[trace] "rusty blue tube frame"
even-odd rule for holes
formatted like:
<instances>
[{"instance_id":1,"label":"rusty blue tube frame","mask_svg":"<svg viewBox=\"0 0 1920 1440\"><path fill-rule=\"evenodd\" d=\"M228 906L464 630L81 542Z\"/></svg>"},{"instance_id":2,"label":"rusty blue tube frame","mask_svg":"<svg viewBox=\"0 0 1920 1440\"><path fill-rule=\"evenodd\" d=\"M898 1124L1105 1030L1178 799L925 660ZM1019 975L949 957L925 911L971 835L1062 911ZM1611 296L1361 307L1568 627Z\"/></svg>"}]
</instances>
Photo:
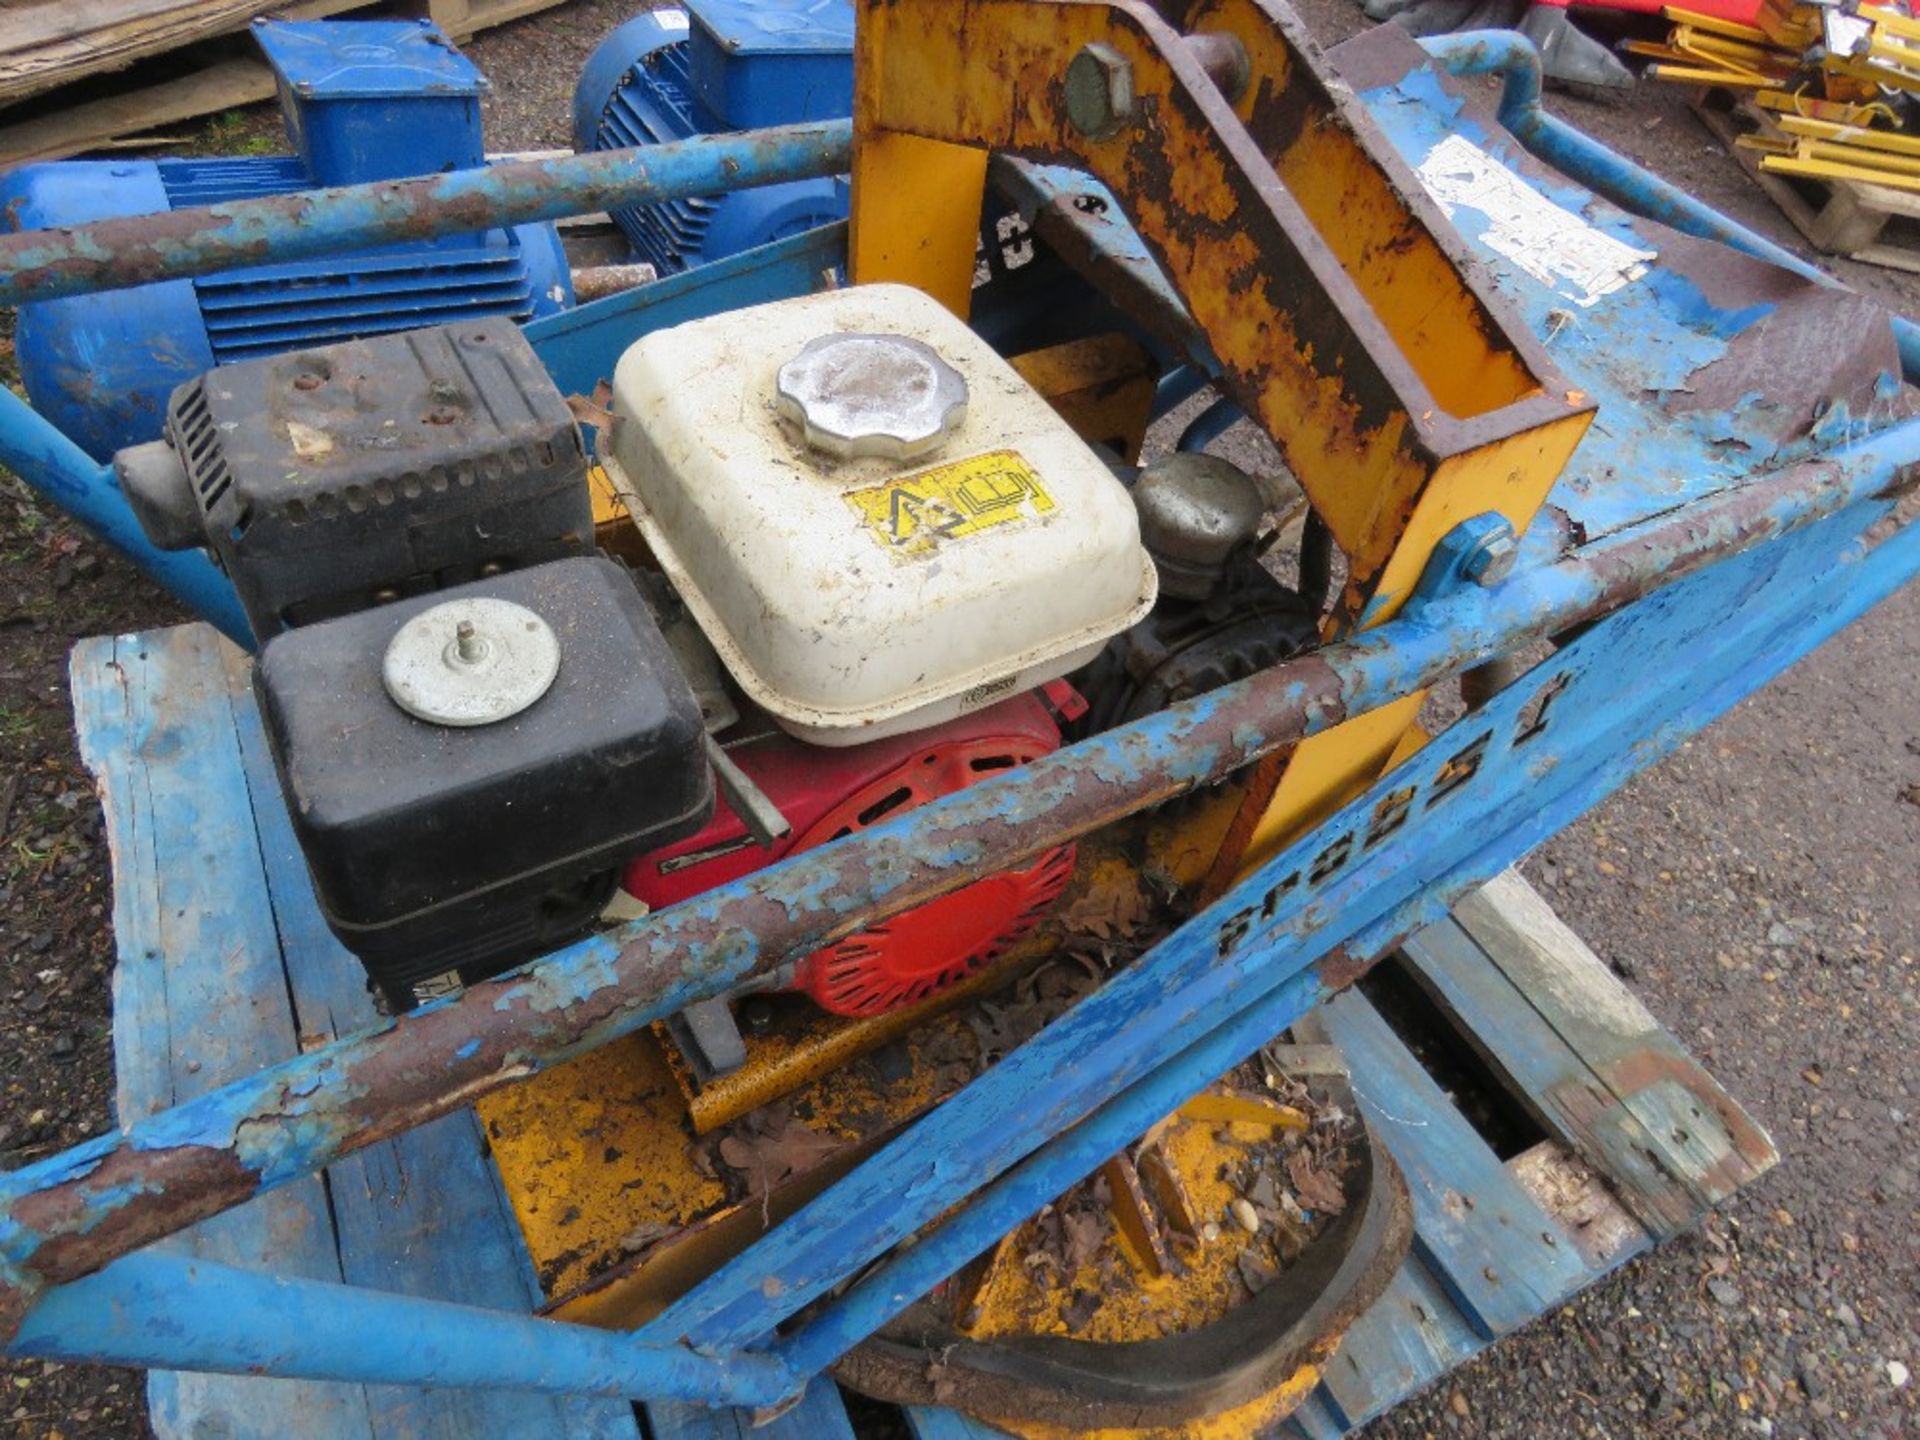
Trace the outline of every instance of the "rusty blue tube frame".
<instances>
[{"instance_id":1,"label":"rusty blue tube frame","mask_svg":"<svg viewBox=\"0 0 1920 1440\"><path fill-rule=\"evenodd\" d=\"M267 1276L160 1250L127 1256L88 1278L56 1290L30 1316L10 1352L15 1356L178 1369L189 1342L195 1368L220 1373L383 1384L517 1390L559 1395L662 1398L709 1404L769 1407L803 1389L808 1378L778 1356L763 1354L704 1355L684 1346L648 1344L605 1330L332 1282Z\"/></svg>"},{"instance_id":2,"label":"rusty blue tube frame","mask_svg":"<svg viewBox=\"0 0 1920 1440\"><path fill-rule=\"evenodd\" d=\"M584 942L410 1017L363 1032L0 1179L0 1334L16 1351L195 1368L241 1367L318 1378L370 1378L367 1362L323 1341L262 1355L239 1334L182 1323L194 1288L352 1310L361 1292L203 1268L140 1248L368 1145L739 984L799 953L1241 767L1289 743L1528 642L1558 634L1768 541L1799 533L1908 484L1920 462L1920 422L1670 512L1487 591L1436 575L1407 614L1381 628L1123 728L605 937ZM805 1370L873 1328L932 1265L974 1244L1128 1126L1261 1026L1279 1027L1317 994L1310 970L1219 1030L1168 1033L1153 1054L1077 1088L1080 1120L1053 1140L1043 1131L992 1162L1003 1167L930 1241L927 1260L906 1252L767 1357L727 1351L767 1317L721 1284L684 1323L728 1360L759 1360L720 1378L683 1346L610 1337L606 1351L549 1323L511 1316L478 1353L555 1344L554 1373L440 1358L438 1347L471 1320L461 1307L379 1296L383 1325L423 1327L417 1354L372 1378L401 1383L492 1383L747 1403L794 1392ZM846 165L844 124L729 138L742 171L723 174L728 143L691 142L677 181L660 168L663 147L644 152L646 175L555 175L540 161L506 194L460 188L461 176L219 207L154 220L199 220L199 230L144 234L123 250L113 222L65 233L0 239L0 299L43 298L370 244L835 171ZM1583 145L1545 156L1616 201L1672 223L1651 177L1576 134ZM1558 142L1520 73L1509 123L1530 147ZM0 410L0 458L64 462L58 447L10 429L16 413ZM1481 49L1478 73L1523 72L1528 56ZM1881 567L1883 579L1915 566L1910 532ZM1768 241L1693 228L1769 259ZM143 1325L113 1335L141 1293ZM1903 364L1913 372L1912 327L1900 321ZM1449 893L1437 886L1414 904L1430 909ZM310 216L303 203L345 196ZM776 139L800 150L769 160Z\"/></svg>"},{"instance_id":3,"label":"rusty blue tube frame","mask_svg":"<svg viewBox=\"0 0 1920 1440\"><path fill-rule=\"evenodd\" d=\"M874 830L804 855L605 936L587 940L450 1000L342 1040L0 1178L0 1337L11 1335L38 1295L358 1149L735 987L798 954L1199 785L1223 778L1273 750L1502 653L1562 632L1754 546L1910 484L1920 460L1920 421L1912 421L1814 460L1699 501L1590 545L1568 560L1521 570L1494 593L1467 585L1386 625L969 788Z\"/></svg>"},{"instance_id":4,"label":"rusty blue tube frame","mask_svg":"<svg viewBox=\"0 0 1920 1440\"><path fill-rule=\"evenodd\" d=\"M1097 996L1025 1049L1077 1044L1066 1032L1086 1027L1103 1040L1075 1074L1037 1052L1008 1059L1062 1078L1042 1103L1049 1113L1100 1095L1077 1122L1036 1125L1012 1143L1026 1150L922 1239L768 1349L757 1349L780 1314L799 1308L862 1258L826 1237L837 1270L796 1273L775 1232L637 1335L626 1337L311 1282L275 1280L162 1256L118 1260L94 1278L53 1292L29 1315L14 1352L305 1377L658 1397L685 1395L715 1403L765 1403L798 1395L809 1374L879 1327L891 1314L1237 1058L1352 977L1361 962L1444 910L1458 894L1567 821L1736 699L1909 579L1920 564L1920 527L1908 526L1873 550L1854 538L1889 508L1893 486L1866 489L1802 471L1795 478L1824 498L1745 536L1794 542L1803 553L1787 562L1828 581L1835 526L1856 571L1815 618L1774 609L1730 647L1738 666L1722 661L1718 684L1637 745L1592 768L1536 814L1525 788L1496 782L1477 803L1499 838L1486 841L1457 815L1437 863L1407 863L1428 853L1424 839L1370 856L1326 889L1276 908L1271 899L1279 871L1304 871L1325 837L1308 835L1136 964L1104 1005ZM882 1250L946 1208L982 1156L919 1141L918 1129L950 1124L958 1110L991 1111L997 1101L969 1089L888 1149L924 1157L911 1184L876 1156L815 1203L831 1212L820 1224L856 1227L863 1246ZM1396 624L1444 635L1466 606L1497 620L1564 620L1523 608L1544 594L1491 595L1467 584L1449 562ZM1583 666L1582 647L1605 650L1605 624L1479 713L1508 732L1537 691ZM1713 580L1734 606L1746 605L1752 575L1770 572L1778 546L1757 557L1736 545L1711 565L1681 565L1671 584ZM1436 746L1380 782L1431 786L1452 761ZM1904 481L1920 433L1864 457ZM1331 830L1364 828L1379 797L1369 793L1328 822ZM409 1336L396 1351L364 1355L364 1324ZM897 1204L884 1210L838 1191L884 1183ZM1685 520L1695 535L1727 536L1701 504ZM1645 528L1623 543L1647 556L1665 553ZM1322 932L1334 914L1352 925L1333 949ZM287 1317L316 1315L311 1340ZM1668 608L1685 615L1695 602L1690 594ZM208 1324L205 1301L228 1307ZM1791 638L1769 644L1768 625Z\"/></svg>"},{"instance_id":5,"label":"rusty blue tube frame","mask_svg":"<svg viewBox=\"0 0 1920 1440\"><path fill-rule=\"evenodd\" d=\"M102 291L451 234L479 231L843 173L851 163L852 121L832 120L687 139L649 147L511 162L416 179L373 182L242 200L151 215L117 218L61 229L0 235L0 306Z\"/></svg>"}]
</instances>

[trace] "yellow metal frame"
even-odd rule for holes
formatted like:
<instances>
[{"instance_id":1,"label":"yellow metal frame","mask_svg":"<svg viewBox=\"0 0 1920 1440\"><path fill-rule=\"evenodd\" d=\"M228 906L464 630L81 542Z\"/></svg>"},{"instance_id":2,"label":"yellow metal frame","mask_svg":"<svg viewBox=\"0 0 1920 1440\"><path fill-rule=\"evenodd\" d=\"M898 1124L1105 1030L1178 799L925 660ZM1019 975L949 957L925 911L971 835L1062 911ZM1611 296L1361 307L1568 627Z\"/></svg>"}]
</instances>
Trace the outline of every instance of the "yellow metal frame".
<instances>
[{"instance_id":1,"label":"yellow metal frame","mask_svg":"<svg viewBox=\"0 0 1920 1440\"><path fill-rule=\"evenodd\" d=\"M1259 0L1197 0L1174 23L1136 0L864 0L857 21L851 259L854 280L913 283L965 314L989 150L1080 165L1108 185L1213 346L1225 386L1274 439L1350 563L1344 616L1384 621L1405 601L1440 537L1467 517L1497 511L1522 533L1591 421L1591 401L1568 387L1536 341L1481 291L1449 226L1361 109L1314 70L1296 20ZM1255 820L1230 832L1254 862L1379 769L1407 732L1421 699L1415 695L1298 746L1284 784L1274 772L1247 792ZM1089 55L1124 69L1132 103L1111 133L1076 129L1066 101L1069 66Z\"/></svg>"}]
</instances>

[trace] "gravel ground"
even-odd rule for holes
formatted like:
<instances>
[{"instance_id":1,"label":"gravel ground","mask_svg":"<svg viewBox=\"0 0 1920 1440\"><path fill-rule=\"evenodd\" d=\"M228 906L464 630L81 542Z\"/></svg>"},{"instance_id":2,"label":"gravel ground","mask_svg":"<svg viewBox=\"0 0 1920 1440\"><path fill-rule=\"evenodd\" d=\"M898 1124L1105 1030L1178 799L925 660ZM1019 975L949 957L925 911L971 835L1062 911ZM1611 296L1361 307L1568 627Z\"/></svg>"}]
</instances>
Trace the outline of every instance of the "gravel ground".
<instances>
[{"instance_id":1,"label":"gravel ground","mask_svg":"<svg viewBox=\"0 0 1920 1440\"><path fill-rule=\"evenodd\" d=\"M1485 1437L1771 1436L1887 1440L1920 1433L1910 1369L1920 1367L1920 1145L1916 1145L1920 961L1920 586L1897 597L1532 857L1525 869L1558 909L1775 1135L1782 1164L1699 1232L1647 1257L1370 1428L1372 1440ZM72 745L63 657L79 636L178 620L178 608L8 480L0 483L0 1040L0 1165L15 1166L98 1133L110 1119L109 890L97 810ZM572 80L596 39L643 5L631 0L574 0L552 12L481 36L467 48L495 83L487 108L490 145L501 150L566 145ZM1649 86L1624 103L1554 102L1576 124L1773 238L1796 243L1783 219L1669 92ZM92 1369L0 1362L0 1435L98 1440L146 1433L138 1376ZM1844 279L1896 308L1914 312L1917 281L1896 272L1835 262ZM1348 0L1305 0L1307 19L1329 43L1359 28ZM270 111L207 129L225 143L273 132Z\"/></svg>"}]
</instances>

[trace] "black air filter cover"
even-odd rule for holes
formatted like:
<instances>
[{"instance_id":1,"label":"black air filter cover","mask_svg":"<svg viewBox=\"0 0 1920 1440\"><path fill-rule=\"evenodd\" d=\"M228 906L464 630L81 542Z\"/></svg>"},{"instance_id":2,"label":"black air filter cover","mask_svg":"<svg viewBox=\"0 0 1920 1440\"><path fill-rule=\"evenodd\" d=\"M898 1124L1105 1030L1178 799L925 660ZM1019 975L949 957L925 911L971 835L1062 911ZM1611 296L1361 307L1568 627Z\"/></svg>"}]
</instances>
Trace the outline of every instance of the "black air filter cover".
<instances>
[{"instance_id":1,"label":"black air filter cover","mask_svg":"<svg viewBox=\"0 0 1920 1440\"><path fill-rule=\"evenodd\" d=\"M122 486L147 533L164 549L206 545L231 579L258 637L502 570L592 551L591 503L581 439L565 400L519 329L504 317L492 317L225 365L173 392L164 440L120 451L114 461Z\"/></svg>"},{"instance_id":2,"label":"black air filter cover","mask_svg":"<svg viewBox=\"0 0 1920 1440\"><path fill-rule=\"evenodd\" d=\"M574 939L588 927L608 894L617 862L696 831L710 815L714 798L699 706L628 574L611 560L583 557L541 565L286 632L265 644L254 679L294 823L329 924L390 995L404 996L415 982L456 970L471 981ZM549 689L527 708L505 720L463 728L416 719L389 697L381 670L389 642L407 621L436 605L483 596L522 605L546 621L559 641L560 667Z\"/></svg>"}]
</instances>

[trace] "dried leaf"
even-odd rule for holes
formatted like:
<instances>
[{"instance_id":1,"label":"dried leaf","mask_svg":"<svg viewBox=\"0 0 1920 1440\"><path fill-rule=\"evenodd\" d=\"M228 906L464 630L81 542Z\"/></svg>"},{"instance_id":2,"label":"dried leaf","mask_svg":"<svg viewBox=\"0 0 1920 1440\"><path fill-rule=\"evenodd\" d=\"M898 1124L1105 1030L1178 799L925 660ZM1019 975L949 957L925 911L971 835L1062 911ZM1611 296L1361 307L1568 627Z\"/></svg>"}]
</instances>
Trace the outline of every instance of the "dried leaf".
<instances>
[{"instance_id":1,"label":"dried leaf","mask_svg":"<svg viewBox=\"0 0 1920 1440\"><path fill-rule=\"evenodd\" d=\"M1061 915L1061 922L1068 931L1091 935L1104 940L1129 938L1140 930L1152 916L1152 903L1140 886L1133 884L1102 884L1089 886Z\"/></svg>"},{"instance_id":2,"label":"dried leaf","mask_svg":"<svg viewBox=\"0 0 1920 1440\"><path fill-rule=\"evenodd\" d=\"M982 1064L1001 1058L1029 1038L1036 1027L1023 1024L1024 1015L1014 1008L982 1002L964 1017L979 1046Z\"/></svg>"},{"instance_id":3,"label":"dried leaf","mask_svg":"<svg viewBox=\"0 0 1920 1440\"><path fill-rule=\"evenodd\" d=\"M675 1232L675 1227L666 1223L647 1221L638 1225L619 1241L621 1251L631 1255L639 1254Z\"/></svg>"},{"instance_id":4,"label":"dried leaf","mask_svg":"<svg viewBox=\"0 0 1920 1440\"><path fill-rule=\"evenodd\" d=\"M1317 1165L1310 1153L1304 1148L1293 1151L1288 1160L1288 1175L1300 1203L1309 1210L1338 1214L1346 1208L1345 1192L1338 1179Z\"/></svg>"},{"instance_id":5,"label":"dried leaf","mask_svg":"<svg viewBox=\"0 0 1920 1440\"><path fill-rule=\"evenodd\" d=\"M1064 1263L1068 1272L1075 1272L1095 1255L1106 1238L1108 1228L1106 1216L1095 1209L1067 1213L1063 1218L1065 1246Z\"/></svg>"},{"instance_id":6,"label":"dried leaf","mask_svg":"<svg viewBox=\"0 0 1920 1440\"><path fill-rule=\"evenodd\" d=\"M1247 1197L1255 1206L1264 1209L1275 1209L1279 1203L1277 1187L1271 1174L1263 1170L1257 1176L1246 1191Z\"/></svg>"},{"instance_id":7,"label":"dried leaf","mask_svg":"<svg viewBox=\"0 0 1920 1440\"><path fill-rule=\"evenodd\" d=\"M958 1385L950 1378L948 1365L938 1361L928 1363L926 1377L933 1387L933 1398L936 1404L946 1404L957 1395Z\"/></svg>"},{"instance_id":8,"label":"dried leaf","mask_svg":"<svg viewBox=\"0 0 1920 1440\"><path fill-rule=\"evenodd\" d=\"M610 384L604 379L597 383L591 396L571 395L566 398L566 403L576 422L590 428L603 435L610 433L613 423L613 418L610 409L612 395Z\"/></svg>"},{"instance_id":9,"label":"dried leaf","mask_svg":"<svg viewBox=\"0 0 1920 1440\"><path fill-rule=\"evenodd\" d=\"M778 1130L754 1134L746 1122L721 1140L717 1149L722 1162L746 1175L748 1194L766 1194L793 1174L802 1173L840 1148L840 1142L811 1130L788 1113L783 1113Z\"/></svg>"}]
</instances>

